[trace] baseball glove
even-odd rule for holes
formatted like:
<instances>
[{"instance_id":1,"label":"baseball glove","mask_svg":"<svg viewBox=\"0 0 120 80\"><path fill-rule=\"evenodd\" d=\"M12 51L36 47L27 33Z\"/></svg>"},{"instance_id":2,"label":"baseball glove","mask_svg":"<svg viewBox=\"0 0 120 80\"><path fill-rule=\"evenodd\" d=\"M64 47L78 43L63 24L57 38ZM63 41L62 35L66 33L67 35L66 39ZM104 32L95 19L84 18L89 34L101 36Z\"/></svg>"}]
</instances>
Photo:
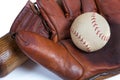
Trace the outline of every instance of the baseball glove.
<instances>
[{"instance_id":1,"label":"baseball glove","mask_svg":"<svg viewBox=\"0 0 120 80\"><path fill-rule=\"evenodd\" d=\"M41 35L45 35L43 36L48 38L49 36L49 34L45 25L45 21L41 18L43 17L38 14L40 14L37 9L35 5L36 4L31 3L33 2L28 1L25 6L19 14L13 23L12 26L10 30L10 34L14 34L14 33L19 31L22 30L28 31L35 32ZM11 36L14 37L14 36L15 35Z\"/></svg>"},{"instance_id":2,"label":"baseball glove","mask_svg":"<svg viewBox=\"0 0 120 80\"><path fill-rule=\"evenodd\" d=\"M56 74L65 80L84 80L88 79L92 80L97 79L101 79L102 77L100 76L111 76L119 73L120 67L120 54L119 50L120 46L120 36L119 38L120 31L119 33L120 27L120 21L117 21L120 19L119 14L119 10L120 6L119 5L120 1L118 0L103 0L105 1L99 0L61 0L57 1L53 0L37 0L36 4L37 6L37 11L40 13L39 16L42 16L42 20L45 20L46 23L44 27L47 28L47 32L49 37L46 37L46 34L44 35L39 34L35 32L33 32L22 30L17 29L13 30L11 28L11 33L15 32L14 33L14 36L17 44L22 51L30 58L38 63L42 64L42 65ZM76 17L82 13L87 12L91 12L89 11L93 11L97 12L105 17L108 21L110 25L111 31L111 37L109 41L104 48L101 49L95 52L93 52L89 54L77 48L73 43L70 36L70 27L73 21ZM25 25L27 24L23 21Z\"/></svg>"},{"instance_id":3,"label":"baseball glove","mask_svg":"<svg viewBox=\"0 0 120 80\"><path fill-rule=\"evenodd\" d=\"M44 37L49 37L48 34L49 34L47 30L44 26L44 22L45 23L42 18L42 17L39 16L39 11L38 13L36 6L35 8L35 4L34 4L29 1L27 3L21 11L15 20L12 26L10 33L8 33L4 36L1 38L0 39L0 77L2 77L6 75L12 71L17 67L23 63L28 59L19 49L16 44L14 40L12 39L10 34L14 34L16 32L14 31L23 30L35 32L42 35L44 34ZM14 37L13 35L12 37ZM22 57L22 61L21 59Z\"/></svg>"}]
</instances>

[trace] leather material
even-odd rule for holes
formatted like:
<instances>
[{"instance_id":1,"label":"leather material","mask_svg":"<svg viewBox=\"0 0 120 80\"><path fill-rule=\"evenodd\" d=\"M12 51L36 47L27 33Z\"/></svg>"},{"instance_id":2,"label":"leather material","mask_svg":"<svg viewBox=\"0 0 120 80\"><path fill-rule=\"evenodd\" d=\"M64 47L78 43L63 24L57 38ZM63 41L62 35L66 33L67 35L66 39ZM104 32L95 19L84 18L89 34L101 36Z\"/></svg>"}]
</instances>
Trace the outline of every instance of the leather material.
<instances>
[{"instance_id":1,"label":"leather material","mask_svg":"<svg viewBox=\"0 0 120 80\"><path fill-rule=\"evenodd\" d=\"M12 25L11 30L10 28L10 33L13 34L17 32L22 30L35 32L41 35L45 35L43 36L49 38L49 32L47 28L47 26L44 20L40 15L36 8L32 2L28 1L25 6L21 11L17 17L16 18Z\"/></svg>"},{"instance_id":2,"label":"leather material","mask_svg":"<svg viewBox=\"0 0 120 80\"><path fill-rule=\"evenodd\" d=\"M98 12L98 11L95 0L81 0L82 9L81 7L81 9L82 13L89 12Z\"/></svg>"},{"instance_id":3,"label":"leather material","mask_svg":"<svg viewBox=\"0 0 120 80\"><path fill-rule=\"evenodd\" d=\"M81 13L80 10L81 6L79 5L81 4L80 1L81 0L72 1L74 0L61 0L61 7L59 6L55 0L37 0L37 3L40 10L41 14L44 18L49 26L50 29L52 33L51 39L56 42L63 39L70 38L69 30L68 30L70 27L71 23L75 17L79 15ZM64 10L61 9L63 8ZM75 5L77 6L74 6Z\"/></svg>"},{"instance_id":4,"label":"leather material","mask_svg":"<svg viewBox=\"0 0 120 80\"><path fill-rule=\"evenodd\" d=\"M114 1L112 0L103 0L105 1L99 0L90 0L86 3L82 0L77 0L73 2L73 0L61 0L60 4L59 4L54 0L37 0L37 4L42 17L46 21L47 27L51 33L49 39L45 37L33 32L21 31L16 31L17 33L15 37L15 39L18 45L23 52L29 57L36 62L41 64L45 67L52 71L65 80L81 80L88 79L99 74L115 70L120 70L120 50L119 52L120 44L120 36L119 38L120 30L120 22L116 20L120 20L119 15L119 0ZM88 11L96 11L103 15L108 21L110 25L111 33L111 37L109 41L104 48L95 52L93 52L89 54L81 50L76 47L75 46L71 40L69 30L72 22L78 15ZM112 10L110 12L108 9L109 6ZM118 5L118 7L115 7L115 4ZM113 3L114 5L107 5L110 4Z\"/></svg>"},{"instance_id":5,"label":"leather material","mask_svg":"<svg viewBox=\"0 0 120 80\"><path fill-rule=\"evenodd\" d=\"M16 41L18 44L20 48L21 49L32 59L41 64L58 75L64 79L67 80L76 80L80 77L81 77L84 72L83 71L82 67L71 55L66 49L60 41L58 44L57 44L53 42L53 41L43 37L35 33L22 31L20 32L18 32L16 36Z\"/></svg>"},{"instance_id":6,"label":"leather material","mask_svg":"<svg viewBox=\"0 0 120 80\"><path fill-rule=\"evenodd\" d=\"M103 0L96 0L97 5L99 9L99 12L103 15L104 15L107 20L111 23L118 24L120 24L119 18L120 20L120 14L119 16L120 12L119 13L120 7L119 6L120 0L114 0L116 1L112 0L111 1Z\"/></svg>"}]
</instances>

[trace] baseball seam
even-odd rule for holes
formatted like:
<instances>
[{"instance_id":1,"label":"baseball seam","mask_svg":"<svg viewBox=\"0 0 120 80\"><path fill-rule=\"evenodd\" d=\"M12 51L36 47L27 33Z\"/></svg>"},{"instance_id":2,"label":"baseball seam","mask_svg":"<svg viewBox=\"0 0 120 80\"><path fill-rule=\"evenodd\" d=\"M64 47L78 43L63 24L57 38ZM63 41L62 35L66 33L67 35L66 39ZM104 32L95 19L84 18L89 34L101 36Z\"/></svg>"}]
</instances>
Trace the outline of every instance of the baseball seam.
<instances>
[{"instance_id":1,"label":"baseball seam","mask_svg":"<svg viewBox=\"0 0 120 80\"><path fill-rule=\"evenodd\" d=\"M86 48L88 52L91 52L91 48L87 42L76 30L72 29L71 30L71 31L78 39Z\"/></svg>"},{"instance_id":2,"label":"baseball seam","mask_svg":"<svg viewBox=\"0 0 120 80\"><path fill-rule=\"evenodd\" d=\"M99 28L100 28L97 23L96 20L96 15L95 14L97 13L94 12L91 17L91 22L95 32L96 32L96 34L100 39L104 41L108 41L109 37L109 36L104 35Z\"/></svg>"}]
</instances>

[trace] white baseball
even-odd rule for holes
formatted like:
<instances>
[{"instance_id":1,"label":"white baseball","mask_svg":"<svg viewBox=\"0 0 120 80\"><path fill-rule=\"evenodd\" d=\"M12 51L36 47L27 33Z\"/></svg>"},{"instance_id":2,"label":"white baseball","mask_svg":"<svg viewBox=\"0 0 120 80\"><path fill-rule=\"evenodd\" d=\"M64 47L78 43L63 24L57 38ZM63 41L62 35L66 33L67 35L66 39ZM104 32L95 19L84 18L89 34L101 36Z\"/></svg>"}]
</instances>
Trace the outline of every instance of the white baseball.
<instances>
[{"instance_id":1,"label":"white baseball","mask_svg":"<svg viewBox=\"0 0 120 80\"><path fill-rule=\"evenodd\" d=\"M72 40L75 45L82 50L86 51L87 52L92 52L100 49L105 46L108 41L110 37L110 28L108 22L105 20L106 19L97 13L95 12L88 12L86 13L85 13L81 15L76 18L71 26L70 32Z\"/></svg>"}]
</instances>

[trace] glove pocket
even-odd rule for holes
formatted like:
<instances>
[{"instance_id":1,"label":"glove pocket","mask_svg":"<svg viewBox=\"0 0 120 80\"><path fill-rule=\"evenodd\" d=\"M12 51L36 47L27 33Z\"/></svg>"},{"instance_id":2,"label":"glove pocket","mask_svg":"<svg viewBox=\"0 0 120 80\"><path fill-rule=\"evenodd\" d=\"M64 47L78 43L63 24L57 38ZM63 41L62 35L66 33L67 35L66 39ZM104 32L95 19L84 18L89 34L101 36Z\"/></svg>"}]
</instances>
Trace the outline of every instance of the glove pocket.
<instances>
[{"instance_id":1,"label":"glove pocket","mask_svg":"<svg viewBox=\"0 0 120 80\"><path fill-rule=\"evenodd\" d=\"M18 45L21 50L29 57L34 61L42 65L59 76L65 80L77 80L82 76L83 72L83 68L81 66L70 54L62 44L63 43L56 43L51 40L48 39L37 34L32 32L20 31L16 36L16 38L15 38Z\"/></svg>"}]
</instances>

